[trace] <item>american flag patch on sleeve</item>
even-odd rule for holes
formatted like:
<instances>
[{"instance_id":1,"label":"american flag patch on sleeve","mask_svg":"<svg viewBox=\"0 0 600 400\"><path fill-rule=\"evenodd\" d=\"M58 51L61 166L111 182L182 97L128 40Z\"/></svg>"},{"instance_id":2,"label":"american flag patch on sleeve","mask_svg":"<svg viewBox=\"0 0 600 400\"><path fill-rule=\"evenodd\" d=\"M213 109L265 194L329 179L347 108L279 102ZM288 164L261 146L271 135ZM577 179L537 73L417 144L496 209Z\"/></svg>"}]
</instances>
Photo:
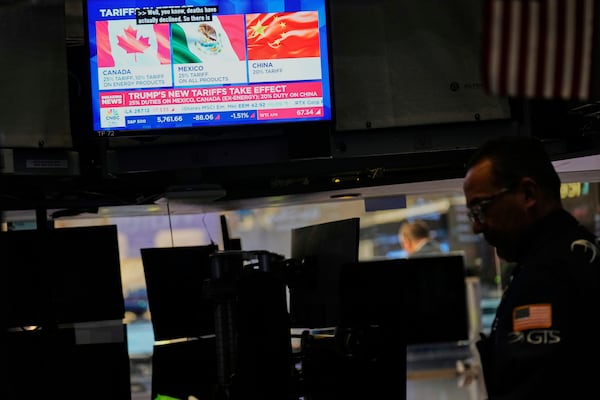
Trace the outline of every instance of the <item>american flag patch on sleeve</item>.
<instances>
[{"instance_id":1,"label":"american flag patch on sleeve","mask_svg":"<svg viewBox=\"0 0 600 400\"><path fill-rule=\"evenodd\" d=\"M552 308L551 304L532 304L516 307L513 310L513 331L519 331L533 329L549 328L552 324Z\"/></svg>"}]
</instances>

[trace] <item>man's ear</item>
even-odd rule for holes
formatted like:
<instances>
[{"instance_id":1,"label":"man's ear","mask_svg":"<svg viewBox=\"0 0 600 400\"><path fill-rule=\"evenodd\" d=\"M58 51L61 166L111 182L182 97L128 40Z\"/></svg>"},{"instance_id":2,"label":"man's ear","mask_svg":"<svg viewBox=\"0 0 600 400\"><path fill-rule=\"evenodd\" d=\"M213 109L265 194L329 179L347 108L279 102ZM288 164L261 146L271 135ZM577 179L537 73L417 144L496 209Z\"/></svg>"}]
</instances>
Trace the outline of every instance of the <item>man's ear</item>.
<instances>
[{"instance_id":1,"label":"man's ear","mask_svg":"<svg viewBox=\"0 0 600 400\"><path fill-rule=\"evenodd\" d=\"M519 186L520 190L524 194L526 202L533 202L537 201L540 195L539 187L533 178L525 177L520 180Z\"/></svg>"}]
</instances>

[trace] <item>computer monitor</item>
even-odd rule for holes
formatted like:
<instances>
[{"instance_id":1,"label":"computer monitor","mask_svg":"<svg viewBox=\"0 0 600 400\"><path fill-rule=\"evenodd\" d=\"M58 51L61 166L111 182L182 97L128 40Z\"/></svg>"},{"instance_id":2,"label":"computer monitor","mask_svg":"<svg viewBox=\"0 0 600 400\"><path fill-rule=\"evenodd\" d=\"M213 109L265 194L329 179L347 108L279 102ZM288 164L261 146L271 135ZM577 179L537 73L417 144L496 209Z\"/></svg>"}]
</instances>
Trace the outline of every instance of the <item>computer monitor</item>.
<instances>
[{"instance_id":1,"label":"computer monitor","mask_svg":"<svg viewBox=\"0 0 600 400\"><path fill-rule=\"evenodd\" d=\"M69 323L122 319L124 315L124 306L119 253L117 229L115 225L103 226L59 228L54 229L9 231L0 233L0 251L2 255L3 283L1 293L6 309L3 322L5 327L45 326Z\"/></svg>"},{"instance_id":2,"label":"computer monitor","mask_svg":"<svg viewBox=\"0 0 600 400\"><path fill-rule=\"evenodd\" d=\"M112 333L122 330L122 338L106 335L106 331L98 327L86 329L83 334L78 327L4 332L1 346L3 363L8 367L4 369L2 388L0 392L2 398L11 399L38 399L52 397L63 399L77 399L84 398L88 400L131 399L130 364L125 333L125 325L118 327ZM101 330L96 334L88 334L94 330Z\"/></svg>"},{"instance_id":3,"label":"computer monitor","mask_svg":"<svg viewBox=\"0 0 600 400\"><path fill-rule=\"evenodd\" d=\"M297 264L304 260L299 267L298 274L289 284L290 296L290 315L292 328L315 328L334 327L339 325L340 319L339 279L342 265L349 263L358 262L359 230L359 218L348 219L317 224L293 229L291 241L291 257Z\"/></svg>"},{"instance_id":4,"label":"computer monitor","mask_svg":"<svg viewBox=\"0 0 600 400\"><path fill-rule=\"evenodd\" d=\"M212 302L204 295L202 287L204 280L210 278L210 255L218 250L216 245L189 246L162 248L144 248L140 250L143 264L148 300L148 304L153 326L154 336L156 341L200 336L214 334L214 316Z\"/></svg>"},{"instance_id":5,"label":"computer monitor","mask_svg":"<svg viewBox=\"0 0 600 400\"><path fill-rule=\"evenodd\" d=\"M406 344L418 344L469 341L469 333L466 276L463 256L459 254L448 254L425 257L368 261L349 264L343 267L341 276L340 293L342 305L342 325L351 328L379 325L389 326L401 333Z\"/></svg>"},{"instance_id":6,"label":"computer monitor","mask_svg":"<svg viewBox=\"0 0 600 400\"><path fill-rule=\"evenodd\" d=\"M201 339L155 345L153 349L152 362L151 398L155 399L160 395L178 399L187 399L193 396L199 399L209 399L217 386L217 354L215 336Z\"/></svg>"}]
</instances>

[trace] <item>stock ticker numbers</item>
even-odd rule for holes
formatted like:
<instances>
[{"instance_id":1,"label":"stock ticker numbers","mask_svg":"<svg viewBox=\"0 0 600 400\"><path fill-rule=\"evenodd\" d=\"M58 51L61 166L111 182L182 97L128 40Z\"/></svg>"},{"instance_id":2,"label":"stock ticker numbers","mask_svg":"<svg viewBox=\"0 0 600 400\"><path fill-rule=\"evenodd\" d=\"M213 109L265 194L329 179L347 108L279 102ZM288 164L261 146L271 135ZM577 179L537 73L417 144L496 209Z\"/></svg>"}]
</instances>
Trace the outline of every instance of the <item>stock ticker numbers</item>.
<instances>
[{"instance_id":1,"label":"stock ticker numbers","mask_svg":"<svg viewBox=\"0 0 600 400\"><path fill-rule=\"evenodd\" d=\"M183 117L182 115L166 115L164 116L157 116L156 118L157 122L161 124L166 123L175 123L182 122L184 118Z\"/></svg>"},{"instance_id":2,"label":"stock ticker numbers","mask_svg":"<svg viewBox=\"0 0 600 400\"><path fill-rule=\"evenodd\" d=\"M220 119L220 114L216 113L206 113L204 114L198 114L194 115L193 120L196 121L216 121Z\"/></svg>"},{"instance_id":3,"label":"stock ticker numbers","mask_svg":"<svg viewBox=\"0 0 600 400\"><path fill-rule=\"evenodd\" d=\"M234 112L229 114L230 118L234 120L249 119L254 118L255 114L254 112Z\"/></svg>"}]
</instances>

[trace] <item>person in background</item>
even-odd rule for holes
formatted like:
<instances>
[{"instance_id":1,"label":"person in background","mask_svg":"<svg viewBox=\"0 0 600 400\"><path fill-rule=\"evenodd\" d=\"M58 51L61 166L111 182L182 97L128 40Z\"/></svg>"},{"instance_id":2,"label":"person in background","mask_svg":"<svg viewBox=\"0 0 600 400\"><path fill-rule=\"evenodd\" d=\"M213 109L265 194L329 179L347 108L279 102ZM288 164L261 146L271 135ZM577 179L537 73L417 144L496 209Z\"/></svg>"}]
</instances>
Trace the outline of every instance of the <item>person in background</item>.
<instances>
[{"instance_id":1,"label":"person in background","mask_svg":"<svg viewBox=\"0 0 600 400\"><path fill-rule=\"evenodd\" d=\"M441 253L441 251L439 243L431 237L430 228L426 222L422 220L415 220L411 222L407 221L402 224L399 230L399 240L402 247L405 250L409 257L414 257L439 253Z\"/></svg>"},{"instance_id":2,"label":"person in background","mask_svg":"<svg viewBox=\"0 0 600 400\"><path fill-rule=\"evenodd\" d=\"M600 251L597 238L575 219L562 205L560 194L561 181L542 142L532 136L512 136L491 139L478 148L467 163L463 186L466 204L473 231L483 236L500 258L515 263L512 275L499 304L489 336L482 336L476 344L479 353L485 386L489 400L580 399L598 395L597 383L599 375L595 362L600 359L600 346L594 321L600 309Z\"/></svg>"}]
</instances>

